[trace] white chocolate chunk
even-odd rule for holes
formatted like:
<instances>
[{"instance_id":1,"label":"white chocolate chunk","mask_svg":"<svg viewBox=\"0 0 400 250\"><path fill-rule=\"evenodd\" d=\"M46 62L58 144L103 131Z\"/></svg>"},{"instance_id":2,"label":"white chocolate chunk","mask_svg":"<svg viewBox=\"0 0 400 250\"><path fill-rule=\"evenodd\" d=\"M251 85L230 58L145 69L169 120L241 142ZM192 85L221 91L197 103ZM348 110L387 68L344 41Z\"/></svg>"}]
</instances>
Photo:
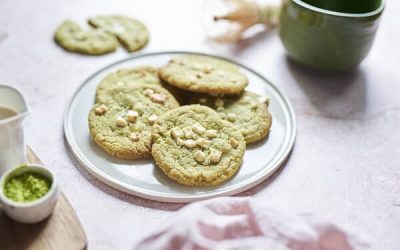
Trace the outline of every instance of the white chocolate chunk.
<instances>
[{"instance_id":1,"label":"white chocolate chunk","mask_svg":"<svg viewBox=\"0 0 400 250\"><path fill-rule=\"evenodd\" d=\"M195 132L200 135L204 133L206 130L201 124L197 123L192 126L192 127Z\"/></svg>"},{"instance_id":2,"label":"white chocolate chunk","mask_svg":"<svg viewBox=\"0 0 400 250\"><path fill-rule=\"evenodd\" d=\"M207 101L207 99L205 98L199 98L199 102L202 103L206 103Z\"/></svg>"},{"instance_id":3,"label":"white chocolate chunk","mask_svg":"<svg viewBox=\"0 0 400 250\"><path fill-rule=\"evenodd\" d=\"M137 117L139 116L138 112L131 110L130 109L127 113L126 117L129 122L136 122Z\"/></svg>"},{"instance_id":4,"label":"white chocolate chunk","mask_svg":"<svg viewBox=\"0 0 400 250\"><path fill-rule=\"evenodd\" d=\"M164 103L166 99L166 96L162 94L155 93L150 95L150 99L154 102L159 103Z\"/></svg>"},{"instance_id":5,"label":"white chocolate chunk","mask_svg":"<svg viewBox=\"0 0 400 250\"><path fill-rule=\"evenodd\" d=\"M218 130L208 130L205 132L205 136L209 138L214 138L218 136L217 131Z\"/></svg>"},{"instance_id":6,"label":"white chocolate chunk","mask_svg":"<svg viewBox=\"0 0 400 250\"><path fill-rule=\"evenodd\" d=\"M152 114L148 119L148 120L152 126L154 123L155 123L158 118L158 116L154 114Z\"/></svg>"},{"instance_id":7,"label":"white chocolate chunk","mask_svg":"<svg viewBox=\"0 0 400 250\"><path fill-rule=\"evenodd\" d=\"M103 115L108 111L107 107L103 104L95 108L95 114L98 115Z\"/></svg>"},{"instance_id":8,"label":"white chocolate chunk","mask_svg":"<svg viewBox=\"0 0 400 250\"><path fill-rule=\"evenodd\" d=\"M231 137L229 141L230 145L234 148L236 149L238 147L239 143L235 138Z\"/></svg>"},{"instance_id":9,"label":"white chocolate chunk","mask_svg":"<svg viewBox=\"0 0 400 250\"><path fill-rule=\"evenodd\" d=\"M205 153L200 150L199 150L195 152L194 155L194 159L198 162L203 162L205 159Z\"/></svg>"},{"instance_id":10,"label":"white chocolate chunk","mask_svg":"<svg viewBox=\"0 0 400 250\"><path fill-rule=\"evenodd\" d=\"M144 90L143 94L147 96L149 96L153 94L154 94L154 90L150 89L145 89L147 90Z\"/></svg>"},{"instance_id":11,"label":"white chocolate chunk","mask_svg":"<svg viewBox=\"0 0 400 250\"><path fill-rule=\"evenodd\" d=\"M122 87L124 84L124 82L122 81L120 81L116 83L117 88L118 87Z\"/></svg>"},{"instance_id":12,"label":"white chocolate chunk","mask_svg":"<svg viewBox=\"0 0 400 250\"><path fill-rule=\"evenodd\" d=\"M228 113L227 116L228 120L232 122L236 120L236 114L232 113Z\"/></svg>"},{"instance_id":13,"label":"white chocolate chunk","mask_svg":"<svg viewBox=\"0 0 400 250\"><path fill-rule=\"evenodd\" d=\"M185 147L192 148L196 146L196 142L194 140L190 139L189 140L185 140L183 143L183 144Z\"/></svg>"},{"instance_id":14,"label":"white chocolate chunk","mask_svg":"<svg viewBox=\"0 0 400 250\"><path fill-rule=\"evenodd\" d=\"M123 127L127 126L127 121L122 117L118 117L116 121L116 125L119 127Z\"/></svg>"},{"instance_id":15,"label":"white chocolate chunk","mask_svg":"<svg viewBox=\"0 0 400 250\"><path fill-rule=\"evenodd\" d=\"M140 134L138 133L132 133L129 135L129 139L135 142L139 141L140 139Z\"/></svg>"},{"instance_id":16,"label":"white chocolate chunk","mask_svg":"<svg viewBox=\"0 0 400 250\"><path fill-rule=\"evenodd\" d=\"M175 138L180 138L184 135L182 130L176 127L177 128L173 128L171 131L171 135Z\"/></svg>"},{"instance_id":17,"label":"white chocolate chunk","mask_svg":"<svg viewBox=\"0 0 400 250\"><path fill-rule=\"evenodd\" d=\"M251 108L256 108L258 105L256 101L251 101L250 104Z\"/></svg>"},{"instance_id":18,"label":"white chocolate chunk","mask_svg":"<svg viewBox=\"0 0 400 250\"><path fill-rule=\"evenodd\" d=\"M212 150L210 154L210 161L213 163L218 163L220 161L222 154L222 152L218 150Z\"/></svg>"},{"instance_id":19,"label":"white chocolate chunk","mask_svg":"<svg viewBox=\"0 0 400 250\"><path fill-rule=\"evenodd\" d=\"M180 139L182 138L177 138L177 144L181 146L184 145L184 140Z\"/></svg>"},{"instance_id":20,"label":"white chocolate chunk","mask_svg":"<svg viewBox=\"0 0 400 250\"><path fill-rule=\"evenodd\" d=\"M223 107L224 105L224 101L222 99L218 98L217 98L214 103L216 107Z\"/></svg>"},{"instance_id":21,"label":"white chocolate chunk","mask_svg":"<svg viewBox=\"0 0 400 250\"><path fill-rule=\"evenodd\" d=\"M194 134L191 127L189 126L184 128L183 127L183 132L186 139L194 138Z\"/></svg>"},{"instance_id":22,"label":"white chocolate chunk","mask_svg":"<svg viewBox=\"0 0 400 250\"><path fill-rule=\"evenodd\" d=\"M202 138L200 138L196 140L196 144L203 148L207 149L209 147L210 143L210 141L207 141L209 140Z\"/></svg>"}]
</instances>

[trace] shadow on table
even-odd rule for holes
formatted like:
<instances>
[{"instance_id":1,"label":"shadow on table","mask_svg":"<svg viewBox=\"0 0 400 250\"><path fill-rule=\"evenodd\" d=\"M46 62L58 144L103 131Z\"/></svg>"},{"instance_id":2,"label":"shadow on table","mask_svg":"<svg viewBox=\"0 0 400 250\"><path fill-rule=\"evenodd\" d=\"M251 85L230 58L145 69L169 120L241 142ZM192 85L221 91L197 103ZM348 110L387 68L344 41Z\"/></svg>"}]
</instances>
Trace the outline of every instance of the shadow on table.
<instances>
[{"instance_id":1,"label":"shadow on table","mask_svg":"<svg viewBox=\"0 0 400 250\"><path fill-rule=\"evenodd\" d=\"M318 113L315 115L333 119L345 120L350 119L360 119L364 116L366 109L367 87L367 82L362 68L358 68L351 71L341 73L329 72L324 72L309 68L301 65L286 56L286 60L289 71L292 74L298 85L302 90Z\"/></svg>"}]
</instances>

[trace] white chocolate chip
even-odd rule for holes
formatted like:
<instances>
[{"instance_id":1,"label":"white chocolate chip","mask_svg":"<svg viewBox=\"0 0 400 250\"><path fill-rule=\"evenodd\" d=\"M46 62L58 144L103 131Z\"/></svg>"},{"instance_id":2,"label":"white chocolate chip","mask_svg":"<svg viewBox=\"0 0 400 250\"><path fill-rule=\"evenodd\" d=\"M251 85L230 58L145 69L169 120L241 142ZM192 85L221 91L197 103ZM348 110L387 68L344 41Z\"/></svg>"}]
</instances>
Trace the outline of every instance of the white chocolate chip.
<instances>
[{"instance_id":1,"label":"white chocolate chip","mask_svg":"<svg viewBox=\"0 0 400 250\"><path fill-rule=\"evenodd\" d=\"M222 99L218 98L217 98L214 103L216 107L223 107L224 105L224 101Z\"/></svg>"},{"instance_id":2,"label":"white chocolate chip","mask_svg":"<svg viewBox=\"0 0 400 250\"><path fill-rule=\"evenodd\" d=\"M203 148L207 149L209 147L210 143L210 141L207 141L209 140L202 138L200 138L196 140L196 144Z\"/></svg>"},{"instance_id":3,"label":"white chocolate chip","mask_svg":"<svg viewBox=\"0 0 400 250\"><path fill-rule=\"evenodd\" d=\"M177 128L173 128L171 131L171 135L175 138L180 138L184 135L181 129L180 129L176 127Z\"/></svg>"},{"instance_id":4,"label":"white chocolate chip","mask_svg":"<svg viewBox=\"0 0 400 250\"><path fill-rule=\"evenodd\" d=\"M202 103L206 103L207 101L207 99L205 98L199 98L199 102Z\"/></svg>"},{"instance_id":5,"label":"white chocolate chip","mask_svg":"<svg viewBox=\"0 0 400 250\"><path fill-rule=\"evenodd\" d=\"M232 147L236 149L238 147L239 143L236 139L232 137L233 138L230 138L229 142Z\"/></svg>"},{"instance_id":6,"label":"white chocolate chip","mask_svg":"<svg viewBox=\"0 0 400 250\"><path fill-rule=\"evenodd\" d=\"M210 161L213 163L218 163L220 161L222 154L222 152L218 150L212 150L210 154Z\"/></svg>"},{"instance_id":7,"label":"white chocolate chip","mask_svg":"<svg viewBox=\"0 0 400 250\"><path fill-rule=\"evenodd\" d=\"M206 130L201 124L197 123L192 126L192 127L195 132L200 135L204 133Z\"/></svg>"},{"instance_id":8,"label":"white chocolate chip","mask_svg":"<svg viewBox=\"0 0 400 250\"><path fill-rule=\"evenodd\" d=\"M185 147L192 148L196 146L196 142L194 140L190 139L189 140L185 140L183 143Z\"/></svg>"},{"instance_id":9,"label":"white chocolate chip","mask_svg":"<svg viewBox=\"0 0 400 250\"><path fill-rule=\"evenodd\" d=\"M154 94L154 90L150 89L145 89L147 90L144 90L143 94L147 96L149 96L153 94Z\"/></svg>"},{"instance_id":10,"label":"white chocolate chip","mask_svg":"<svg viewBox=\"0 0 400 250\"><path fill-rule=\"evenodd\" d=\"M162 94L159 94L155 93L150 95L150 99L154 102L159 103L164 103L166 99L166 96Z\"/></svg>"},{"instance_id":11,"label":"white chocolate chip","mask_svg":"<svg viewBox=\"0 0 400 250\"><path fill-rule=\"evenodd\" d=\"M195 152L194 155L194 159L198 162L203 162L205 159L205 153L200 150L199 150Z\"/></svg>"},{"instance_id":12,"label":"white chocolate chip","mask_svg":"<svg viewBox=\"0 0 400 250\"><path fill-rule=\"evenodd\" d=\"M181 146L184 145L184 140L180 139L182 138L177 138L177 144Z\"/></svg>"},{"instance_id":13,"label":"white chocolate chip","mask_svg":"<svg viewBox=\"0 0 400 250\"><path fill-rule=\"evenodd\" d=\"M120 81L116 83L117 88L118 87L122 87L124 84L124 82Z\"/></svg>"},{"instance_id":14,"label":"white chocolate chip","mask_svg":"<svg viewBox=\"0 0 400 250\"><path fill-rule=\"evenodd\" d=\"M236 114L232 113L228 113L227 116L228 120L232 122L236 120Z\"/></svg>"},{"instance_id":15,"label":"white chocolate chip","mask_svg":"<svg viewBox=\"0 0 400 250\"><path fill-rule=\"evenodd\" d=\"M194 134L191 127L189 126L184 128L183 127L183 132L186 139L189 139L194 137Z\"/></svg>"},{"instance_id":16,"label":"white chocolate chip","mask_svg":"<svg viewBox=\"0 0 400 250\"><path fill-rule=\"evenodd\" d=\"M95 108L95 114L98 115L104 115L108 110L106 106L102 104L102 105L99 106Z\"/></svg>"},{"instance_id":17,"label":"white chocolate chip","mask_svg":"<svg viewBox=\"0 0 400 250\"><path fill-rule=\"evenodd\" d=\"M119 127L123 127L127 126L127 121L122 117L118 117L116 121L116 125Z\"/></svg>"},{"instance_id":18,"label":"white chocolate chip","mask_svg":"<svg viewBox=\"0 0 400 250\"><path fill-rule=\"evenodd\" d=\"M208 130L205 132L205 136L209 138L213 138L217 137L218 133L217 135L217 130Z\"/></svg>"},{"instance_id":19,"label":"white chocolate chip","mask_svg":"<svg viewBox=\"0 0 400 250\"><path fill-rule=\"evenodd\" d=\"M155 123L158 118L158 116L154 114L152 114L148 119L148 120L152 126L154 123Z\"/></svg>"},{"instance_id":20,"label":"white chocolate chip","mask_svg":"<svg viewBox=\"0 0 400 250\"><path fill-rule=\"evenodd\" d=\"M139 141L140 139L140 134L138 133L132 133L129 135L129 139L135 142Z\"/></svg>"},{"instance_id":21,"label":"white chocolate chip","mask_svg":"<svg viewBox=\"0 0 400 250\"><path fill-rule=\"evenodd\" d=\"M128 121L134 123L132 122L136 122L136 120L139 114L138 113L138 112L131 110L130 109L127 113L126 117Z\"/></svg>"},{"instance_id":22,"label":"white chocolate chip","mask_svg":"<svg viewBox=\"0 0 400 250\"><path fill-rule=\"evenodd\" d=\"M213 67L208 65L207 65L203 68L203 72L207 74L208 74L209 72L210 74L213 69Z\"/></svg>"}]
</instances>

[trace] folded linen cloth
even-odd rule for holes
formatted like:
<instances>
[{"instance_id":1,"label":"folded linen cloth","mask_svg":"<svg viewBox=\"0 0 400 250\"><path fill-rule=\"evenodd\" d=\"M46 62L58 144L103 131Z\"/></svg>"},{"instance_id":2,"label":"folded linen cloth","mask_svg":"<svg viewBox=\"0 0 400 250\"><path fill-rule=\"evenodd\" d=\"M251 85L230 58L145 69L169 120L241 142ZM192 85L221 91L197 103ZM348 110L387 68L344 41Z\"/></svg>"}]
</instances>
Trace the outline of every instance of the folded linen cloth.
<instances>
[{"instance_id":1,"label":"folded linen cloth","mask_svg":"<svg viewBox=\"0 0 400 250\"><path fill-rule=\"evenodd\" d=\"M224 197L193 203L170 215L168 222L164 224L141 240L133 249L139 250L158 249L179 250L201 250L211 249L222 250L233 249L237 250L248 249L283 250L364 250L371 249L369 244L362 240L356 235L341 227L310 214L295 214L269 205L265 205L265 201L247 197Z\"/></svg>"}]
</instances>

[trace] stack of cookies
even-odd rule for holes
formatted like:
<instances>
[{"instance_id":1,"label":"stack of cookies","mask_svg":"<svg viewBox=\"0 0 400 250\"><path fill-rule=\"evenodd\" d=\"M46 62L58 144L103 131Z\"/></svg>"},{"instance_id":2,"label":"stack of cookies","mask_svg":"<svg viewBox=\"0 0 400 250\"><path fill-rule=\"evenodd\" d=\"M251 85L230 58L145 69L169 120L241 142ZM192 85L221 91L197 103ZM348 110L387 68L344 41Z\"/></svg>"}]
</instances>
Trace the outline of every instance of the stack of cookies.
<instances>
[{"instance_id":1,"label":"stack of cookies","mask_svg":"<svg viewBox=\"0 0 400 250\"><path fill-rule=\"evenodd\" d=\"M108 153L119 158L134 160L153 157L158 167L170 178L182 184L190 186L215 186L232 177L240 167L246 149L246 145L264 139L268 134L271 126L272 118L268 108L268 99L244 90L248 83L248 78L234 65L224 60L198 55L186 55L172 59L162 69L146 66L121 69L108 75L99 83L96 94L96 103L89 113L89 127L93 140Z\"/></svg>"}]
</instances>

